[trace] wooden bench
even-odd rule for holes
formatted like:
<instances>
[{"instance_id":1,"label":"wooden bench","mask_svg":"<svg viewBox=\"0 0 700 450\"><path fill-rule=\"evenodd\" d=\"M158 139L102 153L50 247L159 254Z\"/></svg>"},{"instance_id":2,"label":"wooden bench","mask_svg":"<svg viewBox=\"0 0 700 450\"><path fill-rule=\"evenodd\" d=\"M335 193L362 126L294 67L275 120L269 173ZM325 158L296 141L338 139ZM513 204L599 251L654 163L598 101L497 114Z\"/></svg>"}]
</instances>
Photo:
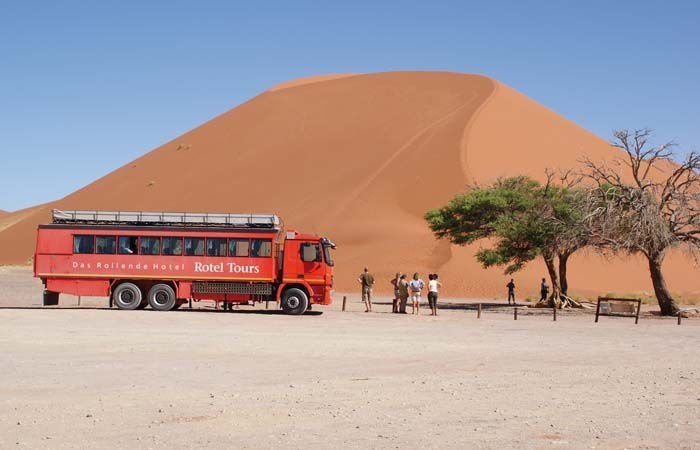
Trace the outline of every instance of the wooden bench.
<instances>
[{"instance_id":1,"label":"wooden bench","mask_svg":"<svg viewBox=\"0 0 700 450\"><path fill-rule=\"evenodd\" d=\"M598 297L595 320L597 323L600 316L635 317L635 324L638 324L639 316L641 308L641 299L616 298L608 297Z\"/></svg>"}]
</instances>

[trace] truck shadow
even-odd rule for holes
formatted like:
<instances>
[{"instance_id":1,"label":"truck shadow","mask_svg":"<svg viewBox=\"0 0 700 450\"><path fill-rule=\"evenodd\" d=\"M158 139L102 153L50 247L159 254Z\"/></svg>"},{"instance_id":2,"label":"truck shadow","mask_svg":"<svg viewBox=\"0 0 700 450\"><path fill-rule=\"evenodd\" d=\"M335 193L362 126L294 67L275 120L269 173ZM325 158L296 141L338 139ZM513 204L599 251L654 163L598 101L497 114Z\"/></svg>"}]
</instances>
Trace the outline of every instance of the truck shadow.
<instances>
[{"instance_id":1,"label":"truck shadow","mask_svg":"<svg viewBox=\"0 0 700 450\"><path fill-rule=\"evenodd\" d=\"M245 314L260 315L276 315L287 316L288 314L281 310L275 309L236 309L229 311L210 309L191 309L185 308L172 311L178 313L202 313L225 314L240 314L247 315ZM312 310L304 313L303 316L320 316L324 312ZM157 311L150 310L154 312L159 312Z\"/></svg>"},{"instance_id":2,"label":"truck shadow","mask_svg":"<svg viewBox=\"0 0 700 450\"><path fill-rule=\"evenodd\" d=\"M241 309L229 311L210 309L191 309L185 308L166 312L169 313L199 313L222 314L246 314L269 315L288 315L284 311L275 309L274 310L256 309ZM85 310L124 311L117 308L90 306L45 306L38 305L34 306L0 306L0 310ZM312 310L304 313L303 316L320 316L324 312ZM165 312L149 309L138 310L141 311L156 313L163 313Z\"/></svg>"},{"instance_id":3,"label":"truck shadow","mask_svg":"<svg viewBox=\"0 0 700 450\"><path fill-rule=\"evenodd\" d=\"M36 305L34 306L0 306L0 310L105 310L116 309L114 308L105 307L89 306L48 306Z\"/></svg>"}]
</instances>

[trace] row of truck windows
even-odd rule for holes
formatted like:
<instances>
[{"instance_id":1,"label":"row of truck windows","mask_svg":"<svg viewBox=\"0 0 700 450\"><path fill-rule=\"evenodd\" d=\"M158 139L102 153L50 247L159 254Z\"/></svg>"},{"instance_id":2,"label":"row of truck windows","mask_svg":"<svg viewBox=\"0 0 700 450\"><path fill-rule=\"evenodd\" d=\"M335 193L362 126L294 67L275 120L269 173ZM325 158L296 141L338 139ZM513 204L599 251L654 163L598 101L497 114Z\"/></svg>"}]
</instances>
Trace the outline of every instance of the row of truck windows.
<instances>
[{"instance_id":1,"label":"row of truck windows","mask_svg":"<svg viewBox=\"0 0 700 450\"><path fill-rule=\"evenodd\" d=\"M73 244L73 254L80 254L161 255L172 256L182 256L259 257L270 257L272 253L272 241L267 239L224 238L172 237L130 236L74 235Z\"/></svg>"}]
</instances>

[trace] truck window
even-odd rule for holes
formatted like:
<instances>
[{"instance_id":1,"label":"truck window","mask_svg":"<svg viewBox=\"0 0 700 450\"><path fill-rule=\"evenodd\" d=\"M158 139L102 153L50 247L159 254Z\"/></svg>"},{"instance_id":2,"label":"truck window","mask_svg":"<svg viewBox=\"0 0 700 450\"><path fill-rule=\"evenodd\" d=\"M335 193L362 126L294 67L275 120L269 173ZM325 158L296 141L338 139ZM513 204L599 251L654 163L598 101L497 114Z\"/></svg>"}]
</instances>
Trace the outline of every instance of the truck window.
<instances>
[{"instance_id":1,"label":"truck window","mask_svg":"<svg viewBox=\"0 0 700 450\"><path fill-rule=\"evenodd\" d=\"M249 256L250 243L248 239L229 239L229 257L245 257Z\"/></svg>"},{"instance_id":2,"label":"truck window","mask_svg":"<svg viewBox=\"0 0 700 450\"><path fill-rule=\"evenodd\" d=\"M145 255L160 255L160 237L140 237L140 254Z\"/></svg>"},{"instance_id":3,"label":"truck window","mask_svg":"<svg viewBox=\"0 0 700 450\"><path fill-rule=\"evenodd\" d=\"M326 264L329 266L333 266L334 264L331 253L331 246L327 245L324 245L323 247Z\"/></svg>"},{"instance_id":4,"label":"truck window","mask_svg":"<svg viewBox=\"0 0 700 450\"><path fill-rule=\"evenodd\" d=\"M94 253L94 242L95 238L94 235L74 235L73 253L78 254L90 254Z\"/></svg>"},{"instance_id":5,"label":"truck window","mask_svg":"<svg viewBox=\"0 0 700 450\"><path fill-rule=\"evenodd\" d=\"M271 257L271 250L272 246L271 244L271 240L257 239L251 239L251 257Z\"/></svg>"},{"instance_id":6,"label":"truck window","mask_svg":"<svg viewBox=\"0 0 700 450\"><path fill-rule=\"evenodd\" d=\"M207 238L207 256L226 256L226 238Z\"/></svg>"},{"instance_id":7,"label":"truck window","mask_svg":"<svg viewBox=\"0 0 700 450\"><path fill-rule=\"evenodd\" d=\"M130 236L120 236L118 239L118 254L138 254L138 238Z\"/></svg>"},{"instance_id":8,"label":"truck window","mask_svg":"<svg viewBox=\"0 0 700 450\"><path fill-rule=\"evenodd\" d=\"M204 238L184 238L185 256L204 256Z\"/></svg>"},{"instance_id":9,"label":"truck window","mask_svg":"<svg viewBox=\"0 0 700 450\"><path fill-rule=\"evenodd\" d=\"M96 236L96 254L116 254L116 238L113 236Z\"/></svg>"},{"instance_id":10,"label":"truck window","mask_svg":"<svg viewBox=\"0 0 700 450\"><path fill-rule=\"evenodd\" d=\"M322 258L321 254L320 245L317 243L310 243L306 242L301 244L300 252L302 261L307 262L322 262Z\"/></svg>"},{"instance_id":11,"label":"truck window","mask_svg":"<svg viewBox=\"0 0 700 450\"><path fill-rule=\"evenodd\" d=\"M182 238L178 237L163 237L162 240L162 254L172 256L178 256L182 255Z\"/></svg>"}]
</instances>

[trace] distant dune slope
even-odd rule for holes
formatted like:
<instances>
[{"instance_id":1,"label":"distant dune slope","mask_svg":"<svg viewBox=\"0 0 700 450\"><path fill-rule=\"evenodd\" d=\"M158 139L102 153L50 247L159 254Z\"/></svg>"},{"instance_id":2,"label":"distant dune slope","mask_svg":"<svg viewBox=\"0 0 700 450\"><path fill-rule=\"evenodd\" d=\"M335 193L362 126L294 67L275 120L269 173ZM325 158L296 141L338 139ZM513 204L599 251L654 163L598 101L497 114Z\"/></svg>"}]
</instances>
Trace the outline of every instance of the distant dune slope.
<instances>
[{"instance_id":1,"label":"distant dune slope","mask_svg":"<svg viewBox=\"0 0 700 450\"><path fill-rule=\"evenodd\" d=\"M440 272L447 296L493 296L501 294L506 280L499 269L482 270L471 257L477 247L459 248L433 238L422 217L426 210L438 206L473 182L489 182L497 177L523 173L541 178L545 167L572 167L582 154L598 159L610 158L614 151L601 139L510 88L487 77L443 72L393 72L372 74L324 76L282 84L163 145L59 201L29 210L6 228L0 227L0 264L25 263L33 252L36 224L48 221L50 208L249 212L275 212L283 217L287 226L332 237L340 245L336 253L338 290L356 289L356 276L365 264L376 273L383 291L394 272ZM572 290L585 293L650 289L644 266L638 261L604 263L596 256L576 258ZM698 291L697 272L683 257L674 257L666 267L673 291ZM538 262L517 278L522 289L533 293L543 269Z\"/></svg>"},{"instance_id":2,"label":"distant dune slope","mask_svg":"<svg viewBox=\"0 0 700 450\"><path fill-rule=\"evenodd\" d=\"M345 74L328 74L304 77L290 80L284 82L274 86L267 90L270 92L294 87L337 79L354 76L359 74L351 73Z\"/></svg>"}]
</instances>

